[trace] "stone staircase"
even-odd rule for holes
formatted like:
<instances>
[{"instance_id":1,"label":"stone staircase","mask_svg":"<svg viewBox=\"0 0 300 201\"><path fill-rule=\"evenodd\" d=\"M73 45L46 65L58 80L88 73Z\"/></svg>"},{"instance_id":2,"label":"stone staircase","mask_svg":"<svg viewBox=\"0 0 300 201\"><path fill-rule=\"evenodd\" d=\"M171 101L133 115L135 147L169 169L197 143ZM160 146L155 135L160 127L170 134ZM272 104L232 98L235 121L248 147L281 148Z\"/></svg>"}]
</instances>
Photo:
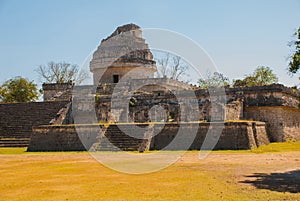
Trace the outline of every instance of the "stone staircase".
<instances>
[{"instance_id":1,"label":"stone staircase","mask_svg":"<svg viewBox=\"0 0 300 201\"><path fill-rule=\"evenodd\" d=\"M38 102L18 103L4 104L0 104L0 147L25 147L29 145L30 138L32 134L32 127L40 125L47 125L53 117L57 116L59 111L66 106L70 102L66 101L55 101L53 102Z\"/></svg>"},{"instance_id":2,"label":"stone staircase","mask_svg":"<svg viewBox=\"0 0 300 201\"><path fill-rule=\"evenodd\" d=\"M29 144L30 138L0 138L0 147L27 147Z\"/></svg>"},{"instance_id":3,"label":"stone staircase","mask_svg":"<svg viewBox=\"0 0 300 201\"><path fill-rule=\"evenodd\" d=\"M144 147L143 147L147 140L148 139L142 139L144 135L144 133L138 133L133 131L132 127L126 126L121 125L122 129L121 129L116 125L109 125L103 133L103 135L99 138L99 142L94 144L92 148L93 150L98 151L143 151ZM126 134L132 134L133 132L135 137L133 137Z\"/></svg>"}]
</instances>

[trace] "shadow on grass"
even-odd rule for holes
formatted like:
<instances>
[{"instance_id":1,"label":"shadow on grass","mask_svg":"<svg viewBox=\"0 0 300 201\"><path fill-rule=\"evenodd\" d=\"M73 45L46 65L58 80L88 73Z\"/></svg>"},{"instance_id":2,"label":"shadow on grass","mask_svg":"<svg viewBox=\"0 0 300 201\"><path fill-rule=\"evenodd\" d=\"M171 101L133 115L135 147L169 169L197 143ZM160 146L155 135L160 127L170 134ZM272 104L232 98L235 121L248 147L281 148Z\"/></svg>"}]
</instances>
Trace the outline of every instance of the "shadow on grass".
<instances>
[{"instance_id":1,"label":"shadow on grass","mask_svg":"<svg viewBox=\"0 0 300 201\"><path fill-rule=\"evenodd\" d=\"M261 173L255 173L246 177L250 178L254 178L253 179L245 180L246 181L241 181L241 183L246 183L251 184L257 188L262 189L268 189L274 191L281 192L300 193L300 170L293 170L295 171L291 171L282 173L273 173L269 174Z\"/></svg>"}]
</instances>

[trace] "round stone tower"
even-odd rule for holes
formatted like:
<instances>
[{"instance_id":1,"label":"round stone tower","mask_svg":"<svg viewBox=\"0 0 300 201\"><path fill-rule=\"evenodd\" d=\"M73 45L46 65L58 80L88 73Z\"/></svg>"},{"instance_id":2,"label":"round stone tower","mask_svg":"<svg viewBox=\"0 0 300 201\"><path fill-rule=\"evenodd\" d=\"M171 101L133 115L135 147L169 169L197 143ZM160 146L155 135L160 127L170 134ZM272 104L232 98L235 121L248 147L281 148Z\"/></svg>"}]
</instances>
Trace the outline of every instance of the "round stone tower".
<instances>
[{"instance_id":1,"label":"round stone tower","mask_svg":"<svg viewBox=\"0 0 300 201\"><path fill-rule=\"evenodd\" d=\"M153 61L153 56L148 46L149 45L145 43L145 39L142 38L142 31L140 27L134 24L127 24L117 28L110 36L102 40L100 45L96 51L94 52L92 61L90 63L90 70L93 74L94 84L97 85L100 83L116 83L120 81L124 75L131 71L130 78L138 79L153 78L156 71L156 64L154 60Z\"/></svg>"}]
</instances>

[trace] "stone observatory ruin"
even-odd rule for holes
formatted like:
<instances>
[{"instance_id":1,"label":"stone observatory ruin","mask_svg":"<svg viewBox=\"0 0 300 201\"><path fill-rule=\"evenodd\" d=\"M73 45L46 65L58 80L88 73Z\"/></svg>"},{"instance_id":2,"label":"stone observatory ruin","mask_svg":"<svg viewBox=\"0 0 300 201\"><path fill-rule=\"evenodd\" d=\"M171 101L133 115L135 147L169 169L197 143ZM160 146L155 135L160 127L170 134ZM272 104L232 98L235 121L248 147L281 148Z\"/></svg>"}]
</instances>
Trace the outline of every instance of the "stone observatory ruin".
<instances>
[{"instance_id":1,"label":"stone observatory ruin","mask_svg":"<svg viewBox=\"0 0 300 201\"><path fill-rule=\"evenodd\" d=\"M154 74L156 71L156 67L154 59L153 61L153 56L148 46L149 45L145 43L145 39L142 38L142 33L141 28L134 24L130 24L123 26L119 27L107 38L102 40L100 45L96 51L94 52L92 61L90 63L90 70L93 74L94 85L97 85L99 83L105 83L109 84L114 83L118 83L121 78L134 69L134 72L129 75L133 78L145 79L150 78L154 78Z\"/></svg>"},{"instance_id":2,"label":"stone observatory ruin","mask_svg":"<svg viewBox=\"0 0 300 201\"><path fill-rule=\"evenodd\" d=\"M214 149L249 149L273 142L281 142L289 140L300 140L300 113L299 104L300 91L277 84L257 87L225 87L223 94L218 92L218 88L212 89L214 93L176 80L165 78L155 78L156 66L152 53L142 34L142 29L133 23L118 27L110 36L101 41L90 63L90 70L93 74L94 86L76 86L72 83L43 83L44 102L34 103L0 104L1 115L0 142L1 146L28 146L28 151L120 151L175 150L196 150L208 148L203 143L207 137L219 135L219 138L211 138L215 144Z\"/></svg>"}]
</instances>

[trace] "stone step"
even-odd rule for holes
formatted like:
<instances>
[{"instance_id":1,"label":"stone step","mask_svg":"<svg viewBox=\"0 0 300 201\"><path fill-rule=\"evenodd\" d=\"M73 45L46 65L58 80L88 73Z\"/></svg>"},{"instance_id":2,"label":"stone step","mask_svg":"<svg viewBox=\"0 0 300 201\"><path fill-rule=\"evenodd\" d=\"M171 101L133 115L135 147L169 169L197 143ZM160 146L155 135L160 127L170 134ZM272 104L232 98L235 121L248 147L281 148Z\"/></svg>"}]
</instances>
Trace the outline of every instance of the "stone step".
<instances>
[{"instance_id":1,"label":"stone step","mask_svg":"<svg viewBox=\"0 0 300 201\"><path fill-rule=\"evenodd\" d=\"M125 142L127 141L117 142L112 141L108 142L102 142L99 144L109 144L107 145L112 144L116 146L117 145L124 146L133 145L137 145L141 143L142 143L142 141L134 142Z\"/></svg>"},{"instance_id":2,"label":"stone step","mask_svg":"<svg viewBox=\"0 0 300 201\"><path fill-rule=\"evenodd\" d=\"M133 149L137 149L140 147L135 145L136 146L127 146L129 145L123 146L115 146L102 144L101 146L100 144L100 149L105 148L114 148L114 147L122 149L123 148L129 148L129 147Z\"/></svg>"},{"instance_id":3,"label":"stone step","mask_svg":"<svg viewBox=\"0 0 300 201\"><path fill-rule=\"evenodd\" d=\"M138 151L144 141L142 138L144 137L144 133L137 133L137 131L130 126L123 125L119 125L119 127L115 125L110 125L105 131L105 137L101 138L98 143L96 143L92 150L99 151L121 151L119 150L126 151ZM139 138L137 138L133 136L127 135L127 133L136 135Z\"/></svg>"},{"instance_id":4,"label":"stone step","mask_svg":"<svg viewBox=\"0 0 300 201\"><path fill-rule=\"evenodd\" d=\"M1 138L0 141L0 147L27 147L29 144L30 139L26 138L19 138L21 139L15 138Z\"/></svg>"},{"instance_id":5,"label":"stone step","mask_svg":"<svg viewBox=\"0 0 300 201\"><path fill-rule=\"evenodd\" d=\"M24 138L24 136L12 136L14 137L10 136L2 136L1 135L0 140L4 139L8 139L12 138L13 139Z\"/></svg>"},{"instance_id":6,"label":"stone step","mask_svg":"<svg viewBox=\"0 0 300 201\"><path fill-rule=\"evenodd\" d=\"M119 140L115 140L111 139L110 138L109 143L114 144L121 144L119 145L124 144L129 145L138 144L144 142L141 140L133 141Z\"/></svg>"},{"instance_id":7,"label":"stone step","mask_svg":"<svg viewBox=\"0 0 300 201\"><path fill-rule=\"evenodd\" d=\"M106 134L105 136L113 137L124 138L132 138L136 139L136 136L132 136L121 134L123 133L115 133L113 134ZM138 137L144 137L142 136L137 136Z\"/></svg>"},{"instance_id":8,"label":"stone step","mask_svg":"<svg viewBox=\"0 0 300 201\"><path fill-rule=\"evenodd\" d=\"M102 147L98 150L101 151L137 151L138 149L139 148L129 147L120 148L112 147Z\"/></svg>"},{"instance_id":9,"label":"stone step","mask_svg":"<svg viewBox=\"0 0 300 201\"><path fill-rule=\"evenodd\" d=\"M140 143L144 140L140 139L136 139L136 140L123 138L123 139L116 138L108 137L110 142L119 143L127 142L130 143Z\"/></svg>"},{"instance_id":10,"label":"stone step","mask_svg":"<svg viewBox=\"0 0 300 201\"><path fill-rule=\"evenodd\" d=\"M135 139L133 140L143 138L143 136L133 137L135 136L129 136L122 134L124 135L121 134L108 135L110 134L104 136L113 138L128 139Z\"/></svg>"},{"instance_id":11,"label":"stone step","mask_svg":"<svg viewBox=\"0 0 300 201\"><path fill-rule=\"evenodd\" d=\"M123 151L123 150L116 148L112 147L108 147L106 148L100 148L99 152L100 151L111 151L115 152L119 151Z\"/></svg>"},{"instance_id":12,"label":"stone step","mask_svg":"<svg viewBox=\"0 0 300 201\"><path fill-rule=\"evenodd\" d=\"M106 139L108 138L103 138L101 141L98 149L101 151L118 151L119 149L125 151L135 151L139 149L141 142L139 141L129 140L128 142L125 138L125 140L121 140L117 138L112 138Z\"/></svg>"},{"instance_id":13,"label":"stone step","mask_svg":"<svg viewBox=\"0 0 300 201\"><path fill-rule=\"evenodd\" d=\"M11 144L1 144L1 141L0 143L0 147L4 148L5 147L28 147L29 144L17 144L19 143Z\"/></svg>"}]
</instances>

